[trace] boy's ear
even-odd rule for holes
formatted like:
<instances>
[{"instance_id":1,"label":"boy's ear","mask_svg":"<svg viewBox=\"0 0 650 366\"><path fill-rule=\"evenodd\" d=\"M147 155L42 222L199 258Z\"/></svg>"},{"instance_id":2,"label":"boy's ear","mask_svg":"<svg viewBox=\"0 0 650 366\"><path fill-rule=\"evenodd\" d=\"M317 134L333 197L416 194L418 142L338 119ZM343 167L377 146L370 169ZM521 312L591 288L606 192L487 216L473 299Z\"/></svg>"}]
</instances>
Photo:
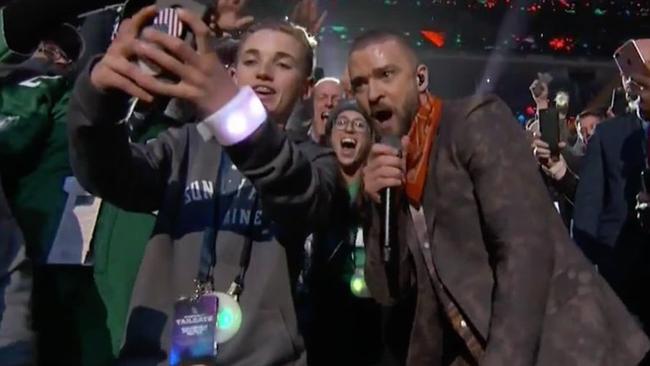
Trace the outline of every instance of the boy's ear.
<instances>
[{"instance_id":1,"label":"boy's ear","mask_svg":"<svg viewBox=\"0 0 650 366\"><path fill-rule=\"evenodd\" d=\"M312 97L314 88L314 77L310 77L306 80L302 94L303 96L303 100L307 100Z\"/></svg>"}]
</instances>

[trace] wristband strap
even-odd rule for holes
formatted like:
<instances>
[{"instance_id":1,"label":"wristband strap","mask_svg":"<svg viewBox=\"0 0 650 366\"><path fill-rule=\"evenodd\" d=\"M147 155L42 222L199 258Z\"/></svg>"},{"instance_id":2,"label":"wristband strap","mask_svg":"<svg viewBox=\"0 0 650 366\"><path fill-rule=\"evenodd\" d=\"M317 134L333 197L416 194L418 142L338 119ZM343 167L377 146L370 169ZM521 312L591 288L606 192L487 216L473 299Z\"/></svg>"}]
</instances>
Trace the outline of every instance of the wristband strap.
<instances>
[{"instance_id":1,"label":"wristband strap","mask_svg":"<svg viewBox=\"0 0 650 366\"><path fill-rule=\"evenodd\" d=\"M240 89L236 96L220 109L199 124L198 129L204 139L208 139L213 135L222 146L229 146L234 145L244 140L254 133L267 119L267 114L263 105L250 86L247 86Z\"/></svg>"}]
</instances>

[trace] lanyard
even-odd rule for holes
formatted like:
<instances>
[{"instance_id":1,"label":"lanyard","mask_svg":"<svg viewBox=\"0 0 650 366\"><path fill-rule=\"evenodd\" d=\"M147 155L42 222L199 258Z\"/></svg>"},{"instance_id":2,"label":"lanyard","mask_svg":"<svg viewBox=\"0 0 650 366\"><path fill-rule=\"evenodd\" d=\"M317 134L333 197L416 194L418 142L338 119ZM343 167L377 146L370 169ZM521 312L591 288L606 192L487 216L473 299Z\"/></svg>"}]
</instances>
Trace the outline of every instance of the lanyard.
<instances>
[{"instance_id":1,"label":"lanyard","mask_svg":"<svg viewBox=\"0 0 650 366\"><path fill-rule=\"evenodd\" d=\"M207 291L214 291L213 278L214 268L217 262L216 244L218 235L218 229L222 224L218 222L220 217L219 212L219 203L218 194L216 191L213 196L214 207L212 224L204 230L202 240L202 247L198 274L195 281L196 285L196 294ZM254 225L255 220L251 219L248 224L244 239L244 243L241 250L239 263L240 267L240 271L233 280L227 293L237 299L243 291L245 275L250 263L252 249ZM251 214L254 215L259 205L259 197L256 193L253 199L253 203L251 209ZM219 187L221 180L221 173L219 173L215 187Z\"/></svg>"}]
</instances>

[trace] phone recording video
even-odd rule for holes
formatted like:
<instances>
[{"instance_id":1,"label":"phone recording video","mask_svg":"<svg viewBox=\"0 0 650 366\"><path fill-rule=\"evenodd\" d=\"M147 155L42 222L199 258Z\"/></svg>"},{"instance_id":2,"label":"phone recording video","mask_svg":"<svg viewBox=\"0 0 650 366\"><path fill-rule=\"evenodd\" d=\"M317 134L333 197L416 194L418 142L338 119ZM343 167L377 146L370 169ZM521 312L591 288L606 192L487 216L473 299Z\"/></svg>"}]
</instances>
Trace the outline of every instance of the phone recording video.
<instances>
[{"instance_id":1,"label":"phone recording video","mask_svg":"<svg viewBox=\"0 0 650 366\"><path fill-rule=\"evenodd\" d=\"M541 139L549 145L549 149L552 156L559 156L560 129L559 118L558 113L540 113L540 127Z\"/></svg>"},{"instance_id":2,"label":"phone recording video","mask_svg":"<svg viewBox=\"0 0 650 366\"><path fill-rule=\"evenodd\" d=\"M157 15L147 26L176 38L182 39L190 44L194 44L194 37L189 27L182 22L178 14L178 9L183 9L191 11L198 15L202 19L207 22L211 13L211 8L199 1L191 0L159 0L154 3L159 10ZM141 58L138 63L141 68L150 74L164 80L171 82L177 82L176 78L166 73L158 66Z\"/></svg>"},{"instance_id":3,"label":"phone recording video","mask_svg":"<svg viewBox=\"0 0 650 366\"><path fill-rule=\"evenodd\" d=\"M629 40L616 50L613 57L620 71L623 76L630 77L636 74L650 76L650 69L645 65L650 59L650 39L639 39L637 40Z\"/></svg>"}]
</instances>

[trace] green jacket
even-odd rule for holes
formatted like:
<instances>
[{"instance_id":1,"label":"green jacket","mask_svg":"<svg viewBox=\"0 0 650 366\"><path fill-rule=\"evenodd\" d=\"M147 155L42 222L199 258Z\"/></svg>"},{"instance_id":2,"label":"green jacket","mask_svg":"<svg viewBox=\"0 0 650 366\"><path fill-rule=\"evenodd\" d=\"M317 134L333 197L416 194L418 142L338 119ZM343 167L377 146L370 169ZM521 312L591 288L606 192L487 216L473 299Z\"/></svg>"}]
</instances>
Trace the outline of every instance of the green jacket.
<instances>
[{"instance_id":1,"label":"green jacket","mask_svg":"<svg viewBox=\"0 0 650 366\"><path fill-rule=\"evenodd\" d=\"M0 89L0 169L6 177L4 182L14 214L24 232L29 254L38 266L45 264L60 221L67 197L63 189L65 178L73 175L69 164L68 151L66 111L71 89L69 84L63 77L33 79L21 84L7 85ZM111 349L115 355L120 348L132 288L146 244L154 224L154 216L123 211L108 203L102 203L93 238L95 284L102 303L93 302L77 310L101 315L101 307L105 308L106 323L110 336ZM149 128L141 138L144 141L155 136L165 126L159 125ZM108 341L83 337L89 356L93 354L92 350L97 343ZM89 360L98 360L96 352ZM87 333L84 329L78 329L81 334ZM93 362L88 364L103 364Z\"/></svg>"},{"instance_id":2,"label":"green jacket","mask_svg":"<svg viewBox=\"0 0 650 366\"><path fill-rule=\"evenodd\" d=\"M42 76L3 84L0 90L0 169L3 173L3 182L16 218L24 232L29 253L37 265L45 263L59 224L67 196L63 189L65 178L73 175L69 162L67 132L67 106L72 88L72 81L60 76ZM100 365L109 363L113 356L95 351L107 349L106 343L110 342L110 348L116 355L121 344L133 283L137 274L144 249L154 224L154 216L123 211L105 202L100 210L91 245L94 252L94 269L95 285L101 301L90 300L78 306L80 324L67 331L81 334L84 365ZM11 51L7 46L2 31L2 18L0 14L0 63L20 61L24 56ZM98 324L83 324L88 318L105 318L105 325L110 335L110 340L89 328ZM138 140L145 141L155 136L167 126L163 122L146 129ZM68 284L73 287L84 287L81 280L76 283ZM74 278L65 277L65 281L76 282ZM80 291L91 291L85 288Z\"/></svg>"}]
</instances>

